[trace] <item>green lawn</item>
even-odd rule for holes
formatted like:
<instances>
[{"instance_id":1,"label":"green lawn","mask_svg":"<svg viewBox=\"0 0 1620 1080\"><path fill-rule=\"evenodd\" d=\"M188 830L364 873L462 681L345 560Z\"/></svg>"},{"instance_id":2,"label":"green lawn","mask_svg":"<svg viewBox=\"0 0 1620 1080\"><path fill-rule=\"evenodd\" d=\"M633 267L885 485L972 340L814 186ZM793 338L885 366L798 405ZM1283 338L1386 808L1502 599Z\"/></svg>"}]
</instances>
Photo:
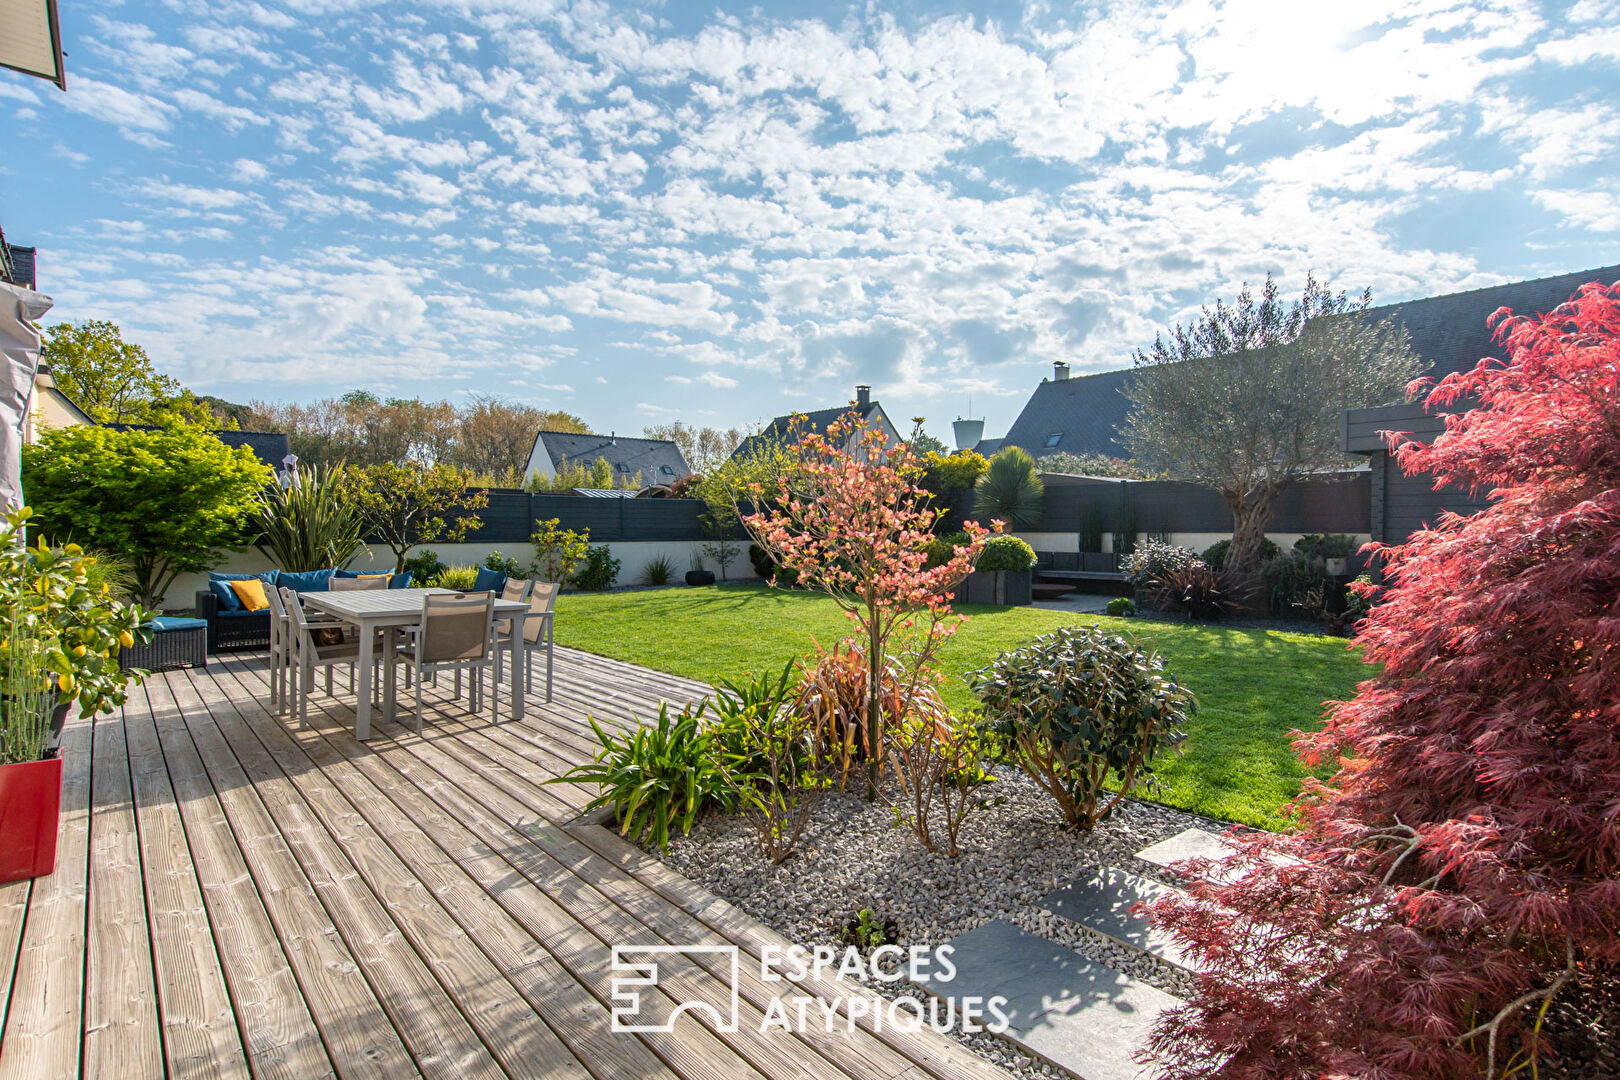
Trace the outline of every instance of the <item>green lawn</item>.
<instances>
[{"instance_id":1,"label":"green lawn","mask_svg":"<svg viewBox=\"0 0 1620 1080\"><path fill-rule=\"evenodd\" d=\"M971 619L944 648L945 695L952 708L963 708L973 700L960 676L1035 635L1058 626L1093 621L1128 631L1161 653L1171 674L1195 692L1201 705L1181 756L1159 762L1161 782L1148 796L1166 804L1257 827L1279 827L1278 808L1297 792L1305 771L1292 754L1288 732L1317 724L1324 700L1347 697L1366 670L1343 639L1077 615L1026 608L965 608ZM558 643L704 681L779 669L789 659L812 650L814 640L828 646L849 632L850 622L822 595L746 585L601 594L568 593L558 600Z\"/></svg>"}]
</instances>

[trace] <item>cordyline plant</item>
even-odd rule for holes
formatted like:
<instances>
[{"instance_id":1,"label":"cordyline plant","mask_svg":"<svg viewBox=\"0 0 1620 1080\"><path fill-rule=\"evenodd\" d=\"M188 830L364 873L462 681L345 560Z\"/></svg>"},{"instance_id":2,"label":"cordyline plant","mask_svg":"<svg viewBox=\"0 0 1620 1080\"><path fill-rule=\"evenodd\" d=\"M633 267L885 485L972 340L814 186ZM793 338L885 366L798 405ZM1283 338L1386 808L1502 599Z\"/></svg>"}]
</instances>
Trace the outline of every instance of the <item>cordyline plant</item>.
<instances>
[{"instance_id":1,"label":"cordyline plant","mask_svg":"<svg viewBox=\"0 0 1620 1080\"><path fill-rule=\"evenodd\" d=\"M1612 988L1620 977L1620 515L1620 286L1586 285L1570 303L1541 318L1491 317L1510 359L1448 376L1427 396L1431 409L1477 401L1428 447L1393 437L1391 445L1402 467L1489 497L1489 507L1470 517L1449 516L1387 550L1387 587L1357 634L1368 662L1379 667L1353 700L1332 706L1324 730L1298 740L1307 762L1336 754L1342 770L1296 803L1301 832L1244 845L1220 877L1247 867L1246 877L1156 904L1153 914L1206 963L1194 999L1160 1021L1151 1048L1172 1078L1416 1077L1455 1080L1535 1073L1535 1062L1550 1049L1541 1030L1550 1002L1573 983Z\"/></svg>"},{"instance_id":2,"label":"cordyline plant","mask_svg":"<svg viewBox=\"0 0 1620 1080\"><path fill-rule=\"evenodd\" d=\"M930 494L916 485L922 466L906 444L888 445L885 433L851 414L828 425L824 432L795 433L796 465L772 481L752 485L750 493L760 508L741 517L752 537L781 566L797 572L799 585L824 590L859 627L858 640L867 665L865 705L860 727L870 796L876 798L882 764L885 711L881 700L890 657L902 657L909 675L904 682L912 694L931 679L930 667L941 643L954 631L961 617L953 617L949 597L972 570L989 530L973 521L963 525L969 541L939 566L927 567L927 546L941 511L932 506Z\"/></svg>"}]
</instances>

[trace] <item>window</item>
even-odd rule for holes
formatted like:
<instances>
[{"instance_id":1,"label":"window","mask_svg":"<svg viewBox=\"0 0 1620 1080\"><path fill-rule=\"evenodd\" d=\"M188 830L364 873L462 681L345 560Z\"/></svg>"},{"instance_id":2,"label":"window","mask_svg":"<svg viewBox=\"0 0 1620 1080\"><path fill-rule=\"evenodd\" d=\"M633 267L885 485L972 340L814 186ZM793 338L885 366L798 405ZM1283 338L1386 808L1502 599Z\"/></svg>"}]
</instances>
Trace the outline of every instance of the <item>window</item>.
<instances>
[{"instance_id":1,"label":"window","mask_svg":"<svg viewBox=\"0 0 1620 1080\"><path fill-rule=\"evenodd\" d=\"M1045 448L1051 449L1057 447L1061 440L1063 432L1053 432L1047 438L1045 444Z\"/></svg>"},{"instance_id":2,"label":"window","mask_svg":"<svg viewBox=\"0 0 1620 1080\"><path fill-rule=\"evenodd\" d=\"M663 465L660 470L661 474L673 476L675 472L672 467L668 465Z\"/></svg>"}]
</instances>

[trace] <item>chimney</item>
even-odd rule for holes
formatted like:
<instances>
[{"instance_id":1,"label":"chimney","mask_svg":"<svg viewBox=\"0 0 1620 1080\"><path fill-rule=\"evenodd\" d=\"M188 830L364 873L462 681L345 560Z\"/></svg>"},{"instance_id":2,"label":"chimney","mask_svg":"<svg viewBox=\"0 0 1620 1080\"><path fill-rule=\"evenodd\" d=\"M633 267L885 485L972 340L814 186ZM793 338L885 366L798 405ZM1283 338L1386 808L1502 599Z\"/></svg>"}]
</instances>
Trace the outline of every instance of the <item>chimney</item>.
<instances>
[{"instance_id":1,"label":"chimney","mask_svg":"<svg viewBox=\"0 0 1620 1080\"><path fill-rule=\"evenodd\" d=\"M859 408L864 409L871 404L871 386L862 384L856 386L856 403Z\"/></svg>"},{"instance_id":2,"label":"chimney","mask_svg":"<svg viewBox=\"0 0 1620 1080\"><path fill-rule=\"evenodd\" d=\"M1054 381L1063 381L1069 379L1069 365L1063 361L1054 361Z\"/></svg>"}]
</instances>

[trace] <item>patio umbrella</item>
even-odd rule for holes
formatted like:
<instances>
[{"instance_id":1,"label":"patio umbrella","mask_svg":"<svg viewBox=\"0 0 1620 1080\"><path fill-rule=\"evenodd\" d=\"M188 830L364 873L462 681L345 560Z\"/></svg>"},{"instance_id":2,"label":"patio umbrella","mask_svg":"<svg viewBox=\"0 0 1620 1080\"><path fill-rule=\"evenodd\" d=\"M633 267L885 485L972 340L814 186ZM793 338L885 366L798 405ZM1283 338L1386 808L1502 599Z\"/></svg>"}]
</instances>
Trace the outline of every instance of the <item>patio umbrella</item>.
<instances>
[{"instance_id":1,"label":"patio umbrella","mask_svg":"<svg viewBox=\"0 0 1620 1080\"><path fill-rule=\"evenodd\" d=\"M34 325L53 305L52 299L37 292L0 281L0 507L7 508L23 505L20 471L22 441L39 361L40 337Z\"/></svg>"}]
</instances>

